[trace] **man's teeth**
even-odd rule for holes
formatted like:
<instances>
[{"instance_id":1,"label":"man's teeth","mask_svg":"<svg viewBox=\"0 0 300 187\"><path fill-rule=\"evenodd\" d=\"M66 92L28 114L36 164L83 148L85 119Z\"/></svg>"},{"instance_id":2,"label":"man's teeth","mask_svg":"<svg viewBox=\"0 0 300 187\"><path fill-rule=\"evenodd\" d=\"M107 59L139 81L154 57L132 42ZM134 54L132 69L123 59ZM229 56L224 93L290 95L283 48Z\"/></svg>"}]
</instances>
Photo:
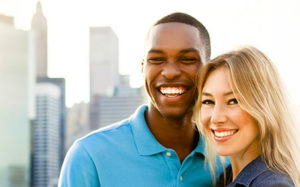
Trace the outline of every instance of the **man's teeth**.
<instances>
[{"instance_id":1,"label":"man's teeth","mask_svg":"<svg viewBox=\"0 0 300 187\"><path fill-rule=\"evenodd\" d=\"M185 93L185 89L181 87L161 87L160 90L162 94L167 95L171 94L175 95L174 94L178 95L178 94L180 95L184 93Z\"/></svg>"},{"instance_id":2,"label":"man's teeth","mask_svg":"<svg viewBox=\"0 0 300 187\"><path fill-rule=\"evenodd\" d=\"M221 138L224 137L233 135L236 131L237 130L230 130L228 131L224 131L220 132L216 131L213 131L216 136Z\"/></svg>"}]
</instances>

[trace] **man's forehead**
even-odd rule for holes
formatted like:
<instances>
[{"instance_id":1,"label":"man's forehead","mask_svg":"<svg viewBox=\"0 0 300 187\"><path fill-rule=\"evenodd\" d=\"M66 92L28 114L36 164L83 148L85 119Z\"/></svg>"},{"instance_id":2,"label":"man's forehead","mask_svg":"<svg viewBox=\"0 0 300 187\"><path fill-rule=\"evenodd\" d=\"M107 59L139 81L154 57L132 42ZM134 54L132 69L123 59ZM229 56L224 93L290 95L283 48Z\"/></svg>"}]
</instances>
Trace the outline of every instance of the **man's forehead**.
<instances>
[{"instance_id":1,"label":"man's forehead","mask_svg":"<svg viewBox=\"0 0 300 187\"><path fill-rule=\"evenodd\" d=\"M180 50L187 49L191 49L200 50L201 45L199 31L193 26L187 24L181 23L174 22L170 23L165 23L154 26L152 28L149 33L147 40L145 44L145 52L148 52L153 49L176 49Z\"/></svg>"},{"instance_id":2,"label":"man's forehead","mask_svg":"<svg viewBox=\"0 0 300 187\"><path fill-rule=\"evenodd\" d=\"M185 35L188 34L192 36L193 35L197 37L201 37L200 36L199 30L195 27L191 25L183 23L177 22L171 22L167 23L162 23L151 27L148 34L148 38L154 35L163 35L172 33L173 34L181 34Z\"/></svg>"}]
</instances>

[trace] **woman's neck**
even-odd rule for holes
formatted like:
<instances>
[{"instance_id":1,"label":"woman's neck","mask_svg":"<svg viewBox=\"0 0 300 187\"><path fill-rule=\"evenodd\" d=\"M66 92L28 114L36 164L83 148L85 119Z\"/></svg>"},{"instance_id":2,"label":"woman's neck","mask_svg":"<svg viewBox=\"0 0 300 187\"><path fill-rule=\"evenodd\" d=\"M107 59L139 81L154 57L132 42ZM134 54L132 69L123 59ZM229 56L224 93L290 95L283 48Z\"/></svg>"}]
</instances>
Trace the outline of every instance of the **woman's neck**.
<instances>
[{"instance_id":1,"label":"woman's neck","mask_svg":"<svg viewBox=\"0 0 300 187\"><path fill-rule=\"evenodd\" d=\"M234 181L239 174L249 163L255 159L261 154L260 149L259 149L256 147L252 148L250 147L244 152L243 152L233 155L230 156L231 165L232 169L233 179L232 181Z\"/></svg>"}]
</instances>

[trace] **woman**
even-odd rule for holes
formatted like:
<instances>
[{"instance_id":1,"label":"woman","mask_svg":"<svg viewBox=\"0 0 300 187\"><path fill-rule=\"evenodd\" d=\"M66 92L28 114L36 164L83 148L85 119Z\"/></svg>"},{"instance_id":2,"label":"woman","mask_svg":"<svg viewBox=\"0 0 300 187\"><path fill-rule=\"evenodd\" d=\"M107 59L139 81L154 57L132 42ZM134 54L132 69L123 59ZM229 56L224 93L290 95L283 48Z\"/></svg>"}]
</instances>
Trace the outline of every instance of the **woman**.
<instances>
[{"instance_id":1,"label":"woman","mask_svg":"<svg viewBox=\"0 0 300 187\"><path fill-rule=\"evenodd\" d=\"M205 136L207 144L208 164L213 171L216 156L215 152L222 156L230 156L231 166L224 170L224 176L219 178L217 185L227 186L300 186L300 145L298 125L293 118L292 111L288 103L286 95L278 73L272 63L264 54L254 47L247 47L224 54L212 60L202 69L199 83L198 84L199 96L194 109L194 118L198 128Z\"/></svg>"}]
</instances>

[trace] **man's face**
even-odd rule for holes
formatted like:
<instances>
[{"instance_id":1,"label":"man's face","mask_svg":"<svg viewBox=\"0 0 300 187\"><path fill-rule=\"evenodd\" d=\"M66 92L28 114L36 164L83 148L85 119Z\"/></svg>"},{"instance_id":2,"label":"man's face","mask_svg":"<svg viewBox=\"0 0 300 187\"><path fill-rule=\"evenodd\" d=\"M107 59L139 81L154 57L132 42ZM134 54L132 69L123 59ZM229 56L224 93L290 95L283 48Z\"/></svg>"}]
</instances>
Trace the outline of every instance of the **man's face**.
<instances>
[{"instance_id":1,"label":"man's face","mask_svg":"<svg viewBox=\"0 0 300 187\"><path fill-rule=\"evenodd\" d=\"M165 23L154 26L151 30L145 47L145 55L146 53L143 69L145 80L145 87L151 99L151 103L150 110L157 110L163 117L172 118L181 118L190 112L194 104L194 100L196 92L196 85L195 83L199 69L202 64L200 55L201 45L199 31L194 27L186 24L173 22L174 23Z\"/></svg>"}]
</instances>

